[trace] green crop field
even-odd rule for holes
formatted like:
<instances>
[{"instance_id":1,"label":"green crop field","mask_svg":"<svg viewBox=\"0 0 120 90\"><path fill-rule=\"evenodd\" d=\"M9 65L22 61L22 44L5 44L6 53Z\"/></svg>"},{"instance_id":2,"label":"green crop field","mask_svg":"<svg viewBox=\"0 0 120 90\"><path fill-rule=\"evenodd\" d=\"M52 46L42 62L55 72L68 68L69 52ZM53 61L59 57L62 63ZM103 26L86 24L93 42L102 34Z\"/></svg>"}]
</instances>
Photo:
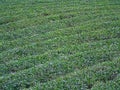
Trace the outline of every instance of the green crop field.
<instances>
[{"instance_id":1,"label":"green crop field","mask_svg":"<svg viewBox=\"0 0 120 90\"><path fill-rule=\"evenodd\" d=\"M0 0L0 90L120 90L120 0Z\"/></svg>"}]
</instances>

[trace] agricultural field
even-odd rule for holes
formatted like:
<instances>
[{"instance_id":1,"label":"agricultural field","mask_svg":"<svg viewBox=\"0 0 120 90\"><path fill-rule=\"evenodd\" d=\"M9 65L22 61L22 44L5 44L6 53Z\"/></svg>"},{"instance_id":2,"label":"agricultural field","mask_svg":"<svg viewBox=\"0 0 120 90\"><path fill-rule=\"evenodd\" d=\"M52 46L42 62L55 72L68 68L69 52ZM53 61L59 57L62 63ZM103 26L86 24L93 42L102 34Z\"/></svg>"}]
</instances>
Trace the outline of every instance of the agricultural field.
<instances>
[{"instance_id":1,"label":"agricultural field","mask_svg":"<svg viewBox=\"0 0 120 90\"><path fill-rule=\"evenodd\" d=\"M0 0L0 90L120 90L120 0Z\"/></svg>"}]
</instances>

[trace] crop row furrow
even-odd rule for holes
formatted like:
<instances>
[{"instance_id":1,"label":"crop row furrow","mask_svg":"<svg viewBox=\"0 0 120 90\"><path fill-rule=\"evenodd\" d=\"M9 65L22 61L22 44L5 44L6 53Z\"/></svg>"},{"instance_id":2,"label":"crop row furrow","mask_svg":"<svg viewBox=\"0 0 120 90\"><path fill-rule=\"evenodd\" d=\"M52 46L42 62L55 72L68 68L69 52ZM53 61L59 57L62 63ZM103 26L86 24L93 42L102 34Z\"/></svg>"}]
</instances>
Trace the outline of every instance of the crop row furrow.
<instances>
[{"instance_id":1,"label":"crop row furrow","mask_svg":"<svg viewBox=\"0 0 120 90\"><path fill-rule=\"evenodd\" d=\"M14 31L16 27L18 29L20 27L21 27L25 28L26 26L24 25L28 24L31 24L33 27L33 24L37 25L34 23L40 24L46 20L47 20L45 23L49 21L55 20L58 19L59 20L60 19L64 19L66 17L68 18L69 17L73 15L74 16L74 14L77 15L81 14L79 17L82 15L85 15L86 13L87 17L89 13L90 15L89 16L93 17L91 16L92 12L91 13L87 11L83 13L84 12L79 12L71 11L73 12L69 12L67 15L66 13L64 14L59 13L59 14L52 15L48 15L44 18L39 17L35 17L35 18L36 19L32 18L27 19L27 18L23 20L15 22L10 23L6 25L2 25L0 26L1 30L5 31L3 30L7 31L5 30L9 31L7 30L8 28L10 32L12 28ZM100 13L101 12L97 12L96 14ZM69 16L69 13L71 14L73 14ZM66 16L64 16L65 14Z\"/></svg>"},{"instance_id":2,"label":"crop row furrow","mask_svg":"<svg viewBox=\"0 0 120 90\"><path fill-rule=\"evenodd\" d=\"M25 22L27 20L31 20L32 21L36 19L37 18L38 19L42 19L50 17L49 18L55 17L53 19L55 19L56 17L56 21L57 19L57 17L65 14L65 15L70 13L71 14L75 14L75 15L79 12L80 8L77 8L73 9L75 10L71 9L70 8L71 12L66 12L68 11L62 12L58 11L60 10L54 11L49 12L51 11L43 11L45 12L41 11L43 12L37 11L33 13L34 12L30 13L28 11L29 15L26 13L25 15L23 12L23 15L21 14L15 16L11 16L10 18L10 15L6 17L4 16L5 17L1 17L1 23L0 21L1 25L0 26L10 25L11 24L21 22ZM85 13L89 12L87 11L85 12L83 13ZM81 14L83 14L82 12ZM56 12L58 13L55 13Z\"/></svg>"},{"instance_id":3,"label":"crop row furrow","mask_svg":"<svg viewBox=\"0 0 120 90\"><path fill-rule=\"evenodd\" d=\"M58 33L63 31L64 33L64 30L58 29L56 28L59 28L64 25L65 28L66 26L67 25L62 24L60 25L58 21L58 23L54 25L57 26L55 28L53 24L52 26L51 24L47 26L49 26L49 29L47 29L48 27L46 26L42 27L41 25L41 29L43 29L41 32L39 29L40 27L34 29L32 30L36 30L34 32L32 31L31 30L30 35L34 35L30 37L31 36L26 37L28 36L21 36L24 38L20 38L19 40L19 38L16 40L14 40L10 42L5 42L5 41L0 45L1 47L0 46L1 51L14 47L18 46L22 46L26 44L28 44L32 42L32 43L36 41L41 41L41 39L43 39L49 37L50 32L51 33L57 33L58 31ZM119 25L116 25L113 21L112 23L107 21L108 22L102 21L98 22L100 23L96 23L97 21L97 19L96 19L92 21L87 21L84 23L80 25L80 24L76 27L73 26L68 28L68 29L66 28L63 29L67 30L71 30L69 29L74 30L72 32L77 29L79 29L80 33L82 31L90 30L92 31L96 29L96 30L100 28L98 27L102 27L108 29L106 28L119 29L119 27L118 27ZM94 22L94 24L90 24L90 22ZM47 30L52 29L54 30L50 31L52 30L49 31ZM86 28L86 24L88 27L89 28ZM26 32L28 30L27 28L25 31ZM33 28L29 28L30 30ZM41 33L40 35L37 33ZM52 36L57 35L55 34ZM115 21L116 23L118 22L116 21ZM20 33L23 35L24 35L24 34ZM17 35L13 36L14 37ZM69 23L68 21L67 23ZM110 25L111 23L111 27ZM24 33L26 34L28 33ZM46 36L47 34L47 37Z\"/></svg>"},{"instance_id":4,"label":"crop row furrow","mask_svg":"<svg viewBox=\"0 0 120 90\"><path fill-rule=\"evenodd\" d=\"M57 14L57 15L55 14L55 15L48 15L45 18L41 18L41 17L35 17L35 19L34 18L29 18L29 19L26 18L27 19L21 20L21 21L13 22L6 25L2 25L0 26L1 30L3 30L3 31L5 30L5 31L7 30L7 31L9 30L9 31L14 30L19 28L25 28L26 26L31 26L32 25L33 26L33 25L40 24L44 22L45 23L49 21L51 21L55 19L55 20L58 19L59 20L59 17L58 16L62 16L62 14L61 15L59 15L61 13ZM80 14L85 15L86 13L87 15L90 14L89 16L92 17L92 15L91 15L93 12L96 12L96 14L100 13L100 11L99 12L94 11L90 13L91 12L85 11L85 12L79 12ZM75 13L75 11L71 11ZM63 17L64 17L64 14L63 14ZM76 12L78 14L78 12ZM106 14L108 13L106 12ZM51 19L49 20L49 18ZM71 13L71 12L68 12ZM105 12L104 12L105 15ZM112 15L112 12L111 12ZM87 14L88 13L88 14ZM67 17L67 16L66 16ZM46 20L46 21L45 20ZM45 21L45 22L44 21Z\"/></svg>"},{"instance_id":5,"label":"crop row furrow","mask_svg":"<svg viewBox=\"0 0 120 90\"><path fill-rule=\"evenodd\" d=\"M57 3L51 2L53 3L43 3L45 4L41 3L43 4L33 2L34 3L36 4L31 4L32 2L26 5L24 4L25 5L18 4L20 5L16 4L18 5L13 4L15 5L10 5L5 8L9 8L9 11L12 12L13 16L16 15L18 15L22 13L24 14L25 10L26 11L23 7L29 8L28 9L26 13L32 13L30 11L31 9L31 11L35 9L36 11L36 8L38 12L39 10L39 12L45 10L45 11L49 11L53 9L55 10L59 10L60 9L60 11L64 11L65 9L68 10L70 9L68 8L77 8L75 7L80 8L82 7L83 9L87 7L86 6L82 4L80 4L79 2L80 6L78 5L74 5L77 4L77 2L70 3L72 4L72 6L65 3L60 3L60 2L56 4ZM2 16L6 16L9 15L8 9L4 10L4 8L2 8L0 14L1 18ZM96 8L101 8L105 9L107 8L103 7L103 5L96 4L98 6L99 5L99 7ZM89 6L89 10L93 10L91 9L95 8L90 5L87 6ZM113 8L117 5L111 5L112 9ZM53 4L53 6L50 6L50 4ZM61 7L63 8L61 10L60 6ZM117 8L116 8L116 9L120 10ZM22 7L22 11L21 9Z\"/></svg>"},{"instance_id":6,"label":"crop row furrow","mask_svg":"<svg viewBox=\"0 0 120 90\"><path fill-rule=\"evenodd\" d=\"M34 68L29 69L13 74L10 75L5 77L0 77L0 82L1 80L0 87L3 89L9 88L12 89L20 89L22 85L22 88L28 88L29 86L33 86L38 82L43 83L56 78L61 75L65 75L66 74L80 69L80 70L86 67L86 68L95 64L99 63L99 62L101 63L101 58L102 57L104 56L100 56L100 55L95 52L93 53L89 53L92 54L94 58L89 59L85 59L86 55L85 56L83 59L81 56L76 59L68 60L58 60L46 63L46 64L33 67ZM114 63L110 63L113 65L112 68L113 70L117 72L119 71L120 66L118 62L115 65L115 60ZM102 72L104 73L100 72L99 71L100 77L98 74L97 76L101 79L98 80L106 79L104 80L107 80L107 76L106 75L103 79L104 74L106 74L106 72ZM109 61L113 59L113 57L109 58L106 58L102 62L107 61ZM104 50L101 50L102 54L104 55L105 53L103 54ZM110 54L108 54L108 57L110 56L114 54L111 53L111 55ZM111 71L109 71L109 73L113 73L113 71ZM104 69L105 67L102 68L101 66L102 70L104 71ZM93 68L98 71L97 69L99 68ZM87 73L86 71L87 75L89 75L88 71ZM90 57L91 57L91 55L87 55ZM94 75L96 75L95 72L94 71ZM109 69L109 68L106 67L108 70L109 70ZM110 67L110 69L110 70L112 69ZM93 83L95 82L90 82ZM89 61L90 59L90 63ZM77 75L79 75L78 73ZM49 88L48 86L47 88Z\"/></svg>"},{"instance_id":7,"label":"crop row furrow","mask_svg":"<svg viewBox=\"0 0 120 90\"><path fill-rule=\"evenodd\" d=\"M38 34L42 34L40 33L44 34L46 31L47 29L47 32L54 31L56 28L57 30L59 26L59 29L61 25L65 26L63 27L62 28L66 28L68 26L67 23L61 21L64 21L64 19L67 20L65 18L70 18L68 19L75 17L79 17L83 15L76 16L76 14L70 13L72 14L68 13L70 14L65 14L61 16L60 14L59 18L63 18L62 20L58 21L59 20L54 21L54 23L49 22L45 24L39 25L34 26L25 28L24 29L20 29L12 31L6 32L6 30L2 31L1 32L0 36L2 40L6 40L9 41L14 40L18 38L29 37L32 35L37 33ZM111 17L111 20L114 21L119 20L118 16L114 17ZM68 27L73 27L74 26L75 27L76 26L74 22L72 21L74 20L70 20L73 22L71 22L71 26ZM98 17L102 15L97 15L95 13L95 16L92 16L96 19L98 19L100 18ZM90 17L87 15L85 16L83 17ZM106 18L105 17L104 14L102 17ZM94 19L92 18L89 20L87 21L90 21L92 19ZM79 24L82 24L80 21ZM85 23L84 21L83 23ZM56 25L60 25L58 26ZM110 15L109 16L110 18Z\"/></svg>"},{"instance_id":8,"label":"crop row furrow","mask_svg":"<svg viewBox=\"0 0 120 90\"><path fill-rule=\"evenodd\" d=\"M24 57L30 55L36 55L37 53L41 54L39 53L43 53L47 50L57 49L58 48L62 46L62 45L73 44L81 44L79 43L94 41L107 39L114 38L119 38L119 30L101 30L97 31L92 31L88 33L89 32L84 32L80 33L67 36L63 36L52 39L46 40L44 42L40 43L36 43L32 42L32 45L27 45L23 47L11 49L9 51L5 51L1 53L0 54L1 57L0 58L1 63L8 61L10 61L12 59L16 60L21 57ZM36 42L40 42L42 41L38 41Z\"/></svg>"},{"instance_id":9,"label":"crop row furrow","mask_svg":"<svg viewBox=\"0 0 120 90\"><path fill-rule=\"evenodd\" d=\"M23 89L26 90L47 90L45 89L54 90L60 90L64 89L69 90L67 89L71 90L75 90L86 89L84 90L91 89L96 83L97 82L105 82L110 81L108 80L112 77L113 80L116 81L117 87L114 89L120 90L118 89L117 89L119 84L119 78L116 80L114 80L115 76L114 79L112 76L115 74L120 74L120 65L119 61L120 63L120 58L116 58L118 59L114 59L111 61L107 61L100 63L98 63L92 66L89 66L85 68L79 70L79 69L76 70L71 73L58 77L56 79L43 83L38 82L31 86L31 88L27 89ZM97 90L99 90L98 88L100 87L97 87ZM26 88L28 88L27 86Z\"/></svg>"},{"instance_id":10,"label":"crop row furrow","mask_svg":"<svg viewBox=\"0 0 120 90\"><path fill-rule=\"evenodd\" d=\"M106 90L104 89L113 90L119 90L120 86L119 80L120 82L120 77L119 78L116 73L113 73L113 76L112 74L110 78L112 78L114 80L109 80L108 78L108 81L102 82L103 81L99 82L96 82L91 89L92 90ZM120 75L120 74L119 72L119 77ZM117 78L118 79L116 79L116 78ZM114 79L114 78L115 78L115 79Z\"/></svg>"},{"instance_id":11,"label":"crop row furrow","mask_svg":"<svg viewBox=\"0 0 120 90\"><path fill-rule=\"evenodd\" d=\"M50 61L52 60L53 62L53 58L54 56L56 60L56 58L58 59L60 55L61 57L62 58L66 58L66 59L70 57L70 56L80 52L86 52L90 50L91 50L95 49L94 50L99 48L100 49L105 48L103 47L107 47L108 48L109 46L116 47L116 50L118 50L117 46L119 45L119 40L120 39L115 39L111 40L106 40L97 42L85 43L82 44L77 46L73 44L65 46L62 47L57 49L48 51L40 55L33 56L31 57L27 57L19 60L13 61L15 60L6 63L5 61L5 64L0 64L1 68L2 68L0 72L1 72L0 76L1 75L7 74L12 72L16 72L20 70L26 69L32 67L36 65L46 63L44 62ZM118 42L115 43L114 41L118 41Z\"/></svg>"},{"instance_id":12,"label":"crop row furrow","mask_svg":"<svg viewBox=\"0 0 120 90\"><path fill-rule=\"evenodd\" d=\"M78 12L81 11L81 13L85 13L89 11L89 10L93 11L90 13L95 13L96 12L95 9L97 8L89 7L90 8L84 7L75 7L77 6L70 8L72 7L69 7L63 8L62 10L58 8L59 9L53 9L51 10L47 9L49 10L44 10L44 13L43 10L44 8L43 7L37 8L39 7L35 8L35 7L32 9L36 8L34 9L36 10L33 14L33 10L30 10L28 11L30 12L26 11L22 12L24 13L18 13L18 15L15 15L15 14L11 16L10 14L9 16L8 11L6 16L5 14L3 18L2 16L1 18L0 24L5 24L18 21L22 19L25 19L27 16L27 19L35 18L36 17L40 17L52 15L56 15L62 13L62 14L70 12L76 12L74 11ZM99 13L104 11L104 8L106 7L100 7L96 9L99 9ZM115 10L117 8L118 10L118 7L115 7L115 8L114 11L110 11L111 15L113 12L117 12ZM28 16L27 12L28 13L30 14ZM17 12L16 10L15 12ZM117 16L117 13L116 14Z\"/></svg>"}]
</instances>

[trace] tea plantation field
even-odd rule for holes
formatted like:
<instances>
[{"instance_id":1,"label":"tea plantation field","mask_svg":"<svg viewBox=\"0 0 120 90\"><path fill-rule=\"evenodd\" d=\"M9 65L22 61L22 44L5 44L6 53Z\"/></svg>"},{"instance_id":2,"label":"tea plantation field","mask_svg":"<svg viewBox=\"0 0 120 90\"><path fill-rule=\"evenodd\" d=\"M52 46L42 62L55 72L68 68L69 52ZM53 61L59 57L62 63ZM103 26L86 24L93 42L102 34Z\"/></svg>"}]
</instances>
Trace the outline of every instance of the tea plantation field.
<instances>
[{"instance_id":1,"label":"tea plantation field","mask_svg":"<svg viewBox=\"0 0 120 90\"><path fill-rule=\"evenodd\" d=\"M120 90L120 0L0 0L0 90Z\"/></svg>"}]
</instances>

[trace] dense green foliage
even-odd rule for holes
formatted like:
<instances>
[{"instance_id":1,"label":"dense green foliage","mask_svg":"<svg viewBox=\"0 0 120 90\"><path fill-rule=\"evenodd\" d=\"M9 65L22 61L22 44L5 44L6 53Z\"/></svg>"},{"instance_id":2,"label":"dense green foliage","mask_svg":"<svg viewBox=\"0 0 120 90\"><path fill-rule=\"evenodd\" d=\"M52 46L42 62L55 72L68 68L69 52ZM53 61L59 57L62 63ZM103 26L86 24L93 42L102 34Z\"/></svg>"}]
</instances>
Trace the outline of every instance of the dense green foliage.
<instances>
[{"instance_id":1,"label":"dense green foliage","mask_svg":"<svg viewBox=\"0 0 120 90\"><path fill-rule=\"evenodd\" d=\"M0 90L62 90L120 90L120 0L23 0L0 0Z\"/></svg>"}]
</instances>

